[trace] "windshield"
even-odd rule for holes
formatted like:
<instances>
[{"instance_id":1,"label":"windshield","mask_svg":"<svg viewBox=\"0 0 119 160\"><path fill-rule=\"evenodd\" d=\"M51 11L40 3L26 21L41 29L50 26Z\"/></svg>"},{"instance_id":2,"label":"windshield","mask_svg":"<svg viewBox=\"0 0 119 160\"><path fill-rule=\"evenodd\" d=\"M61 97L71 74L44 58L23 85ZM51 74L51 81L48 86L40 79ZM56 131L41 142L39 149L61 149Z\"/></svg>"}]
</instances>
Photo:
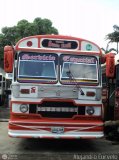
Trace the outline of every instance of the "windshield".
<instances>
[{"instance_id":1,"label":"windshield","mask_svg":"<svg viewBox=\"0 0 119 160\"><path fill-rule=\"evenodd\" d=\"M32 81L36 80L41 81L50 81L48 80L56 81L57 77L56 71L57 61L57 55L53 53L49 54L50 53L22 53L24 52L20 53L19 58L18 76L18 80L24 81L28 81L28 80Z\"/></svg>"},{"instance_id":2,"label":"windshield","mask_svg":"<svg viewBox=\"0 0 119 160\"><path fill-rule=\"evenodd\" d=\"M60 54L58 58L58 54L54 53L44 53L20 52L18 58L18 74L17 78L19 82L23 82L44 83L56 83L59 81L58 80L63 84L77 84L75 83L80 82L85 83L83 82L97 83L98 81L98 62L97 58L93 56L81 55L76 55Z\"/></svg>"},{"instance_id":3,"label":"windshield","mask_svg":"<svg viewBox=\"0 0 119 160\"><path fill-rule=\"evenodd\" d=\"M69 55L62 55L61 60L61 79L60 77L61 82L65 83L70 81L71 83L71 77L69 80L69 72L72 78L72 83L74 79L75 80L78 82L97 82L98 80L98 76L97 61L96 57L90 56L85 56Z\"/></svg>"}]
</instances>

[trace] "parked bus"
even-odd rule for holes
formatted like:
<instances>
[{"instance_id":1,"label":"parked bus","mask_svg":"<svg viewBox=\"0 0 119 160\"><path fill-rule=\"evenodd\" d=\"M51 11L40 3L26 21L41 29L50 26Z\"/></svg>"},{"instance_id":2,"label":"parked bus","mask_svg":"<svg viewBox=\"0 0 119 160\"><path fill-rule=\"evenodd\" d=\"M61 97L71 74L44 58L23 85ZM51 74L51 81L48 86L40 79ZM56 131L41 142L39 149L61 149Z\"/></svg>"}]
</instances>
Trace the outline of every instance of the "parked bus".
<instances>
[{"instance_id":1,"label":"parked bus","mask_svg":"<svg viewBox=\"0 0 119 160\"><path fill-rule=\"evenodd\" d=\"M1 67L0 69L0 106L3 105L5 97L4 91L6 86L5 85L5 73L3 69Z\"/></svg>"},{"instance_id":2,"label":"parked bus","mask_svg":"<svg viewBox=\"0 0 119 160\"><path fill-rule=\"evenodd\" d=\"M105 56L106 59L109 56L107 55L111 55L114 62L112 64L112 76L107 76L106 71L106 65L108 64L104 63L102 66L102 82L103 86L102 93L102 99L105 110L105 114L104 118L106 122L105 123L105 132L107 137L113 139L119 139L119 56L118 54L116 55L112 53L110 53L106 55Z\"/></svg>"},{"instance_id":3,"label":"parked bus","mask_svg":"<svg viewBox=\"0 0 119 160\"><path fill-rule=\"evenodd\" d=\"M53 35L37 35L24 38L19 41L18 42L15 47L9 46L5 46L4 51L4 68L7 73L13 73L12 84L12 91L10 108L10 113L9 128L8 132L9 136L13 137L32 138L62 138L66 139L79 138L100 138L104 136L104 132L103 119L104 111L102 103L102 95L101 68L102 52L100 48L94 43L88 40L83 39L69 36Z\"/></svg>"},{"instance_id":4,"label":"parked bus","mask_svg":"<svg viewBox=\"0 0 119 160\"><path fill-rule=\"evenodd\" d=\"M3 69L1 67L0 70L0 106L5 105L5 107L7 103L6 103L8 100L11 94L11 86L12 79L11 75L13 74L9 73L10 74L5 73ZM7 106L8 108L8 105Z\"/></svg>"},{"instance_id":5,"label":"parked bus","mask_svg":"<svg viewBox=\"0 0 119 160\"><path fill-rule=\"evenodd\" d=\"M12 77L12 73L6 73L5 78L5 86L4 93L5 95L4 106L9 108L10 107L11 93L11 89Z\"/></svg>"}]
</instances>

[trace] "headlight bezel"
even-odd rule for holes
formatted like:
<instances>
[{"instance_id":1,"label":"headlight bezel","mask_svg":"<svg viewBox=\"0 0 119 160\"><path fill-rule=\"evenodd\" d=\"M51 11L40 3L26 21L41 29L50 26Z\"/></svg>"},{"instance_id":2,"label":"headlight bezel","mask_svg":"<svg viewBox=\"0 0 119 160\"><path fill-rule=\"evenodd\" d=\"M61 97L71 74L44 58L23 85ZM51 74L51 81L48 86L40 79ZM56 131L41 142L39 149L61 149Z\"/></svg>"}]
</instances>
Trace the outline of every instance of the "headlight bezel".
<instances>
[{"instance_id":1,"label":"headlight bezel","mask_svg":"<svg viewBox=\"0 0 119 160\"><path fill-rule=\"evenodd\" d=\"M92 116L101 116L102 115L102 111L101 106L86 106L85 111L85 115ZM88 112L87 113L87 111L88 111Z\"/></svg>"},{"instance_id":2,"label":"headlight bezel","mask_svg":"<svg viewBox=\"0 0 119 160\"><path fill-rule=\"evenodd\" d=\"M94 115L95 109L94 111L94 107L90 106L86 107L86 111L85 109L86 115Z\"/></svg>"},{"instance_id":3,"label":"headlight bezel","mask_svg":"<svg viewBox=\"0 0 119 160\"><path fill-rule=\"evenodd\" d=\"M21 104L19 108L20 112L23 113L28 113L29 111L29 106L26 104Z\"/></svg>"}]
</instances>

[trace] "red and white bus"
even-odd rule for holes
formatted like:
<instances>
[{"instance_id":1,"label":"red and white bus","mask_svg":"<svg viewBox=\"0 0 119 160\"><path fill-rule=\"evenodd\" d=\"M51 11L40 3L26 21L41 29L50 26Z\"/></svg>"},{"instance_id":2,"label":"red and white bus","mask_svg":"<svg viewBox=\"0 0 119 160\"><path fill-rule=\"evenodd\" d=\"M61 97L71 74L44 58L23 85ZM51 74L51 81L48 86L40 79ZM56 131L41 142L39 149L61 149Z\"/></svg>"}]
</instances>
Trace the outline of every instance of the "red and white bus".
<instances>
[{"instance_id":1,"label":"red and white bus","mask_svg":"<svg viewBox=\"0 0 119 160\"><path fill-rule=\"evenodd\" d=\"M13 73L12 84L12 90L10 112L9 128L8 132L9 136L13 137L34 138L62 138L66 139L79 138L100 138L104 136L103 117L102 95L101 66L102 52L100 48L94 43L85 39L68 36L54 35L35 35L37 36L32 36L21 39L16 45L15 47L5 46L4 51L4 68L7 73Z\"/></svg>"}]
</instances>

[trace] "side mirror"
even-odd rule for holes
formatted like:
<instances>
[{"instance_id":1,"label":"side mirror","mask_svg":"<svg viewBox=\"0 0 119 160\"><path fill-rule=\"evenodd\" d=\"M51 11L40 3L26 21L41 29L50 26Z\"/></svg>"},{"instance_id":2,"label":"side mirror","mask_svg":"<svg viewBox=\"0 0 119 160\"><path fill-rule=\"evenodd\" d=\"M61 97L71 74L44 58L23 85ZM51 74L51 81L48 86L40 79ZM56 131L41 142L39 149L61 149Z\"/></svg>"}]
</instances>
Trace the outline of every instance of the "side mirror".
<instances>
[{"instance_id":1,"label":"side mirror","mask_svg":"<svg viewBox=\"0 0 119 160\"><path fill-rule=\"evenodd\" d=\"M4 49L4 69L6 73L12 73L13 71L13 67L14 55L14 51L12 47L13 46L5 46Z\"/></svg>"},{"instance_id":2,"label":"side mirror","mask_svg":"<svg viewBox=\"0 0 119 160\"><path fill-rule=\"evenodd\" d=\"M115 73L115 58L113 57L115 57L113 53L110 53L106 54L106 76L109 78L113 78Z\"/></svg>"}]
</instances>

